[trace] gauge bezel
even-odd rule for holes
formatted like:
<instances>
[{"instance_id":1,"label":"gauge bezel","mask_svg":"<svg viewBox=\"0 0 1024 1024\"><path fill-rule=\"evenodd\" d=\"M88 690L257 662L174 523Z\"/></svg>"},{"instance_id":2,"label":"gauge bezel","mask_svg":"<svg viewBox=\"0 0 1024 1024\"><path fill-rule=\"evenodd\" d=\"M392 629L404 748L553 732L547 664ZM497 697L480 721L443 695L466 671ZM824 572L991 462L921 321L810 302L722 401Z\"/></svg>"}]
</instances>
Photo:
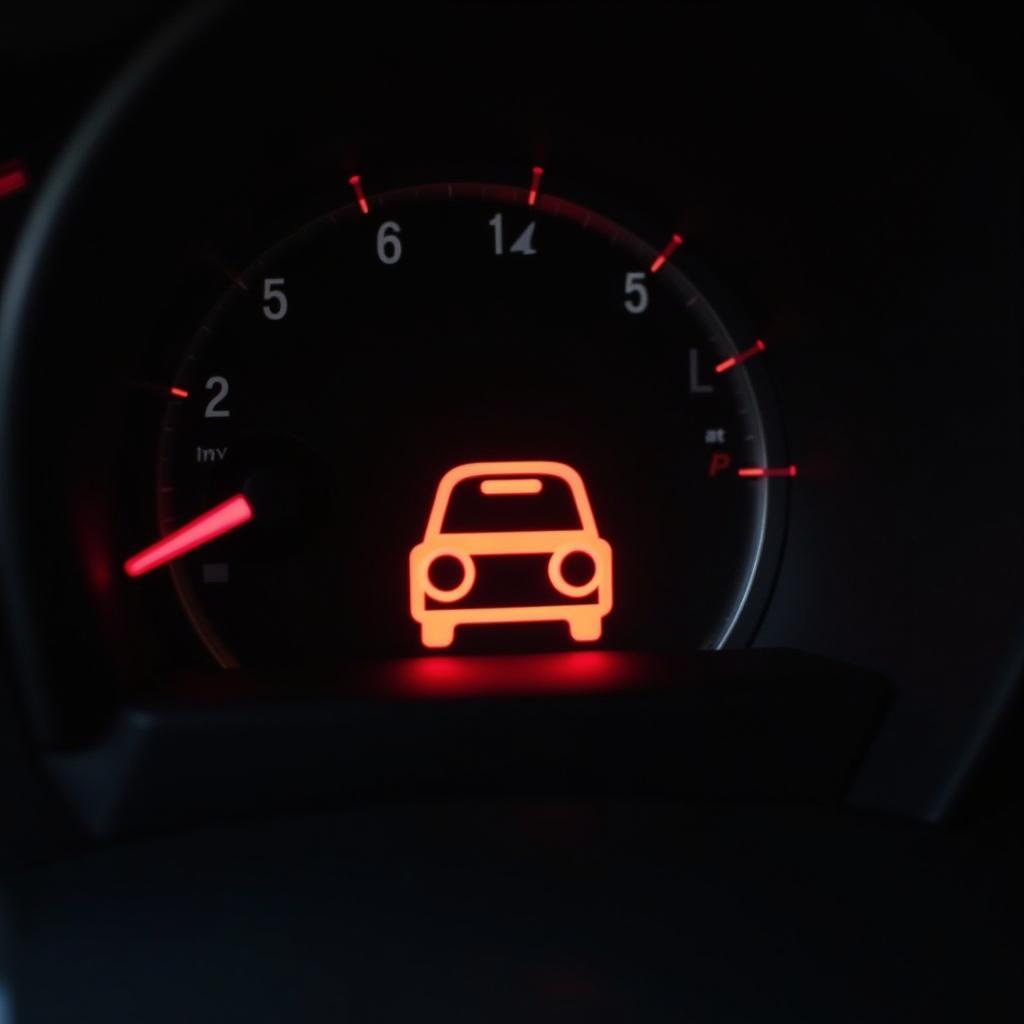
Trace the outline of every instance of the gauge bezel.
<instances>
[{"instance_id":1,"label":"gauge bezel","mask_svg":"<svg viewBox=\"0 0 1024 1024\"><path fill-rule=\"evenodd\" d=\"M532 213L567 220L627 251L639 267L649 267L660 250L607 216L551 191L532 196L529 189L507 184L461 181L404 186L371 195L374 215L384 214L408 204L466 200L489 202L501 207L530 207ZM763 480L750 483L758 489L755 532L742 585L716 634L705 645L705 650L745 646L751 641L771 593L784 539L788 480ZM189 372L236 304L257 293L259 280L280 258L317 236L359 221L366 213L357 202L347 202L309 220L274 243L236 275L202 321L183 351L170 386L187 391L194 385ZM694 279L695 260L689 256L671 259L659 270L659 280L678 293L684 306L698 308L695 314L716 324L708 336L719 359L737 355L741 347L734 339L751 336L729 312L735 306L720 295L713 304L707 297L709 286L698 286ZM767 465L786 463L787 453L771 386L760 359L735 369L756 426L757 458ZM218 665L232 670L242 664L207 615L201 598L183 565L178 562L169 566L173 587L187 619ZM185 407L172 399L166 403L158 444L155 504L158 530L163 534L176 527L171 487L162 470L170 463L170 447Z\"/></svg>"}]
</instances>

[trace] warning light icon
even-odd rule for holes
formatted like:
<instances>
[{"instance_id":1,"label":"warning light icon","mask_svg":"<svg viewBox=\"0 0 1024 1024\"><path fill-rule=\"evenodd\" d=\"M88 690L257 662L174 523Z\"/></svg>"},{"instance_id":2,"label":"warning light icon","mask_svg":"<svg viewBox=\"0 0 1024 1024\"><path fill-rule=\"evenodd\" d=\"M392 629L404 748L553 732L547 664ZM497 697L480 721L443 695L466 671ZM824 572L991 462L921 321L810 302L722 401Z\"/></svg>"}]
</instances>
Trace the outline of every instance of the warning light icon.
<instances>
[{"instance_id":1,"label":"warning light icon","mask_svg":"<svg viewBox=\"0 0 1024 1024\"><path fill-rule=\"evenodd\" d=\"M413 548L409 557L410 613L420 627L423 646L443 649L453 644L456 627L464 625L565 621L574 642L600 640L604 618L612 608L612 548L599 534L581 475L569 465L548 460L465 463L446 472L438 485L423 541Z\"/></svg>"}]
</instances>

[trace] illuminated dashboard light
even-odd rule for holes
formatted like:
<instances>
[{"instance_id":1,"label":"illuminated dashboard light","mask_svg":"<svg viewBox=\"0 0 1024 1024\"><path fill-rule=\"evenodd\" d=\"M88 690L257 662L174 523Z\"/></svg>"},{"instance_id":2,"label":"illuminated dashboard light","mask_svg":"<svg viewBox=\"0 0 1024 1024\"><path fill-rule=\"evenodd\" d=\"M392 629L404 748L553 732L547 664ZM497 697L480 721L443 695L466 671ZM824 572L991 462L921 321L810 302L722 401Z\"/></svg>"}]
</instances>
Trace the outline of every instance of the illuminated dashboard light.
<instances>
[{"instance_id":1,"label":"illuminated dashboard light","mask_svg":"<svg viewBox=\"0 0 1024 1024\"><path fill-rule=\"evenodd\" d=\"M369 213L369 205L364 192L361 181L361 176L357 174L349 177L349 183L353 189L360 209L364 215Z\"/></svg>"},{"instance_id":2,"label":"illuminated dashboard light","mask_svg":"<svg viewBox=\"0 0 1024 1024\"><path fill-rule=\"evenodd\" d=\"M204 513L124 562L124 570L129 577L138 577L162 566L236 529L253 519L252 507L244 495L238 494Z\"/></svg>"},{"instance_id":3,"label":"illuminated dashboard light","mask_svg":"<svg viewBox=\"0 0 1024 1024\"><path fill-rule=\"evenodd\" d=\"M657 273L683 242L682 236L678 233L674 233L670 241L652 263L649 269L651 273Z\"/></svg>"},{"instance_id":4,"label":"illuminated dashboard light","mask_svg":"<svg viewBox=\"0 0 1024 1024\"><path fill-rule=\"evenodd\" d=\"M723 361L715 366L715 372L720 374L726 371L744 363L765 350L766 346L762 339L757 339L754 345Z\"/></svg>"},{"instance_id":5,"label":"illuminated dashboard light","mask_svg":"<svg viewBox=\"0 0 1024 1024\"><path fill-rule=\"evenodd\" d=\"M797 468L794 464L784 467L777 467L773 468L761 467L744 467L737 470L738 476L742 478L791 478L797 476Z\"/></svg>"},{"instance_id":6,"label":"illuminated dashboard light","mask_svg":"<svg viewBox=\"0 0 1024 1024\"><path fill-rule=\"evenodd\" d=\"M430 513L424 540L409 552L410 614L420 626L423 646L435 649L452 646L457 626L465 625L565 621L575 642L591 642L601 638L604 617L612 608L612 550L609 542L600 537L582 478L576 470L563 463L544 461L467 463L453 468L441 478ZM490 495L539 494L544 476L563 481L572 494L580 527L575 529L448 532L442 528L454 490L468 481L480 480L480 491ZM475 580L474 559L489 556L526 556L545 555L549 556L548 576L557 595L576 598L596 594L596 599L586 604L518 605L458 608L427 608L427 598L450 604L467 595ZM439 591L429 577L429 565L444 555L462 560L467 575L455 590ZM592 578L578 588L561 575L562 562L576 551L588 555L594 563Z\"/></svg>"},{"instance_id":7,"label":"illuminated dashboard light","mask_svg":"<svg viewBox=\"0 0 1024 1024\"><path fill-rule=\"evenodd\" d=\"M186 399L189 397L189 392L184 389L176 387L171 387L169 390L170 395L177 398Z\"/></svg>"},{"instance_id":8,"label":"illuminated dashboard light","mask_svg":"<svg viewBox=\"0 0 1024 1024\"><path fill-rule=\"evenodd\" d=\"M540 181L544 171L543 167L537 166L532 167L532 179L528 197L528 206L535 206L539 192Z\"/></svg>"}]
</instances>

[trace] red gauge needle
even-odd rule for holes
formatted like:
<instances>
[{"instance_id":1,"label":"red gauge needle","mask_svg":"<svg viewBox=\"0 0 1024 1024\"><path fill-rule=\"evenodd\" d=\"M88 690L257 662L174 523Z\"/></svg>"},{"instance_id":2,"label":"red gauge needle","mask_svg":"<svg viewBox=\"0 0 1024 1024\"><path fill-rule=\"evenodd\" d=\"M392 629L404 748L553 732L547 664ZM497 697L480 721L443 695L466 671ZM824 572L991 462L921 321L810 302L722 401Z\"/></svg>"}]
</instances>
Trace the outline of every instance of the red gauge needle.
<instances>
[{"instance_id":1,"label":"red gauge needle","mask_svg":"<svg viewBox=\"0 0 1024 1024\"><path fill-rule=\"evenodd\" d=\"M204 513L124 562L124 569L129 577L138 577L164 565L242 526L253 518L252 507L244 495L238 494Z\"/></svg>"}]
</instances>

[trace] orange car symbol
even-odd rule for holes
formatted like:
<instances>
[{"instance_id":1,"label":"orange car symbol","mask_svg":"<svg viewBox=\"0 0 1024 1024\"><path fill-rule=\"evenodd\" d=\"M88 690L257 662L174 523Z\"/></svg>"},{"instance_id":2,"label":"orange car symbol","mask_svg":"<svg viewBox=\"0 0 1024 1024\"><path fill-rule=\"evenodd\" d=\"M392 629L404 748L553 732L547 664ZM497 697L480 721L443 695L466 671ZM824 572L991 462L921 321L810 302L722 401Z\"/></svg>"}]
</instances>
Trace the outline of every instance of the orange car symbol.
<instances>
[{"instance_id":1,"label":"orange car symbol","mask_svg":"<svg viewBox=\"0 0 1024 1024\"><path fill-rule=\"evenodd\" d=\"M448 470L439 483L423 541L412 549L409 557L410 613L420 626L423 646L444 649L452 644L459 625L558 621L566 621L571 638L578 642L597 641L602 635L602 620L612 609L612 550L610 544L599 536L584 484L578 472L568 465L547 460L467 463ZM498 501L509 495L540 495L547 481L559 481L568 487L579 523L578 528L451 532L444 528L453 494L458 486L479 479L479 494ZM477 583L477 562L495 556L526 556L547 555L547 578L555 593L546 598L547 603L484 607L462 604ZM584 576L566 577L566 560L571 557L584 564ZM440 581L431 574L446 559L455 576ZM552 603L558 597L565 599L562 603Z\"/></svg>"}]
</instances>

